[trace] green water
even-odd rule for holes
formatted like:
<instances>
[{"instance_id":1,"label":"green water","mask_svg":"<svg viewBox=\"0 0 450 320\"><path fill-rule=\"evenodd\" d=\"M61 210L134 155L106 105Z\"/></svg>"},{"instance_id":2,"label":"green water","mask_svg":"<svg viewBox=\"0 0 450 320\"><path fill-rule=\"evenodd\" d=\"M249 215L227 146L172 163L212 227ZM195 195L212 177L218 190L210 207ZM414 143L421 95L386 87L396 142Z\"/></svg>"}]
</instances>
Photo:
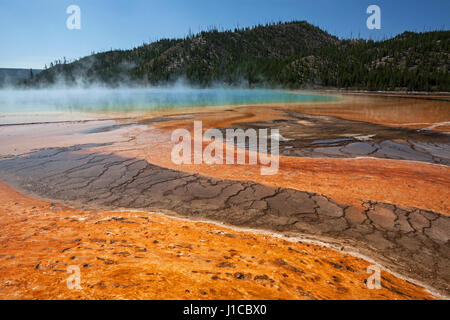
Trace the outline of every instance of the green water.
<instances>
[{"instance_id":1,"label":"green water","mask_svg":"<svg viewBox=\"0 0 450 320\"><path fill-rule=\"evenodd\" d=\"M150 89L77 89L63 90L59 89L49 90L0 90L0 114L68 112L94 112L137 111L203 106L240 105L271 103L309 102L319 102L336 101L337 97L311 94L300 94L277 90L245 89L207 89L177 88L152 88Z\"/></svg>"}]
</instances>

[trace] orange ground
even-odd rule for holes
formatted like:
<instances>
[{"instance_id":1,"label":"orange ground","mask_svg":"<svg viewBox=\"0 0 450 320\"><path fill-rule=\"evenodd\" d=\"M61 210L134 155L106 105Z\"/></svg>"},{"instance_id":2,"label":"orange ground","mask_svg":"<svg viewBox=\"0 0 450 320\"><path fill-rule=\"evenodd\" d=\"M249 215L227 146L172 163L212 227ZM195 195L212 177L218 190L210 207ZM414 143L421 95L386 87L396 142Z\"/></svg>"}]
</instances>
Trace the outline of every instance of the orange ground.
<instances>
[{"instance_id":1,"label":"orange ground","mask_svg":"<svg viewBox=\"0 0 450 320\"><path fill-rule=\"evenodd\" d=\"M96 151L113 152L126 157L141 158L157 165L183 171L198 173L219 178L238 180L249 180L269 185L280 186L306 191L320 193L345 204L360 205L362 200L371 200L421 208L450 215L450 167L426 163L365 158L361 159L316 159L280 156L280 169L276 175L268 176L261 176L259 166L251 165L174 165L170 157L173 144L170 140L172 131L178 128L193 129L193 119L188 120L167 122L157 125L158 129L131 129L122 134L120 138L125 141ZM263 113L261 107L244 107L233 110L198 114L195 120L203 121L203 129L228 125L234 122L244 121L267 120L283 117L275 110L266 106Z\"/></svg>"},{"instance_id":2,"label":"orange ground","mask_svg":"<svg viewBox=\"0 0 450 320\"><path fill-rule=\"evenodd\" d=\"M386 287L380 290L368 290L364 283L368 262L330 249L312 245L293 243L267 236L235 231L208 223L190 222L148 213L80 211L27 198L0 183L0 299L143 299L311 299L372 299L433 298L417 286L384 272L382 282ZM228 179L247 180L324 194L340 202L358 205L363 200L373 200L423 208L446 214L450 214L450 168L437 165L375 159L313 159L281 157L279 174L272 176L260 176L258 166L174 166L170 160L170 134L174 128L192 127L192 120L162 123L156 128L126 128L115 131L88 135L78 134L78 127L73 128L74 134L55 134L53 125L49 125L47 135L53 140L49 141L40 137L16 150L17 142L30 139L17 134L17 128L3 128L2 135L6 140L0 151L2 155L27 152L34 148L52 147L92 142L118 142L110 147L96 149L102 152L114 152L125 156L142 158L161 166ZM339 103L286 106L305 113L335 115L347 118L389 125L425 128L449 120L448 103L394 98L390 99L355 97ZM274 107L258 107L202 109L197 118L204 121L204 127L225 126L237 121L268 120L281 117ZM79 291L68 290L65 281L69 275L66 271L69 265L80 265L83 289ZM433 130L448 131L449 126L444 123Z\"/></svg>"},{"instance_id":3,"label":"orange ground","mask_svg":"<svg viewBox=\"0 0 450 320\"><path fill-rule=\"evenodd\" d=\"M0 183L0 299L406 299L433 299L431 295L415 285L382 271L382 289L369 290L363 281L370 275L365 271L371 263L330 249L308 244L292 243L266 235L235 231L209 223L186 221L154 214L138 212L113 212L81 211L28 198ZM82 290L68 290L66 280L70 275L66 271L70 265L80 266Z\"/></svg>"}]
</instances>

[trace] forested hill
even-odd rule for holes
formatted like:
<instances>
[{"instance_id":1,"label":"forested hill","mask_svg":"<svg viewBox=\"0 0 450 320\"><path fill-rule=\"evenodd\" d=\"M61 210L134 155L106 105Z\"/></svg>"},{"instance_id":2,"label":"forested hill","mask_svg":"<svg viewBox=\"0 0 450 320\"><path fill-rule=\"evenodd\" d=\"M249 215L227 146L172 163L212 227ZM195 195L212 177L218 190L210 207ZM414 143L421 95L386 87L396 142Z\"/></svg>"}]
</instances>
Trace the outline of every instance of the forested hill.
<instances>
[{"instance_id":1,"label":"forested hill","mask_svg":"<svg viewBox=\"0 0 450 320\"><path fill-rule=\"evenodd\" d=\"M421 33L406 32L394 38L382 41L360 40L341 40L306 22L297 22L281 23L220 32L216 30L207 31L181 39L165 39L129 50L113 50L88 56L71 63L59 61L40 73L24 85L41 86L62 82L69 84L89 84L98 82L113 86L122 84L155 85L167 84L182 79L197 86L208 86L217 84L280 87L291 88L321 88L325 87L376 90L450 91L449 65L450 57L450 31L440 31Z\"/></svg>"}]
</instances>

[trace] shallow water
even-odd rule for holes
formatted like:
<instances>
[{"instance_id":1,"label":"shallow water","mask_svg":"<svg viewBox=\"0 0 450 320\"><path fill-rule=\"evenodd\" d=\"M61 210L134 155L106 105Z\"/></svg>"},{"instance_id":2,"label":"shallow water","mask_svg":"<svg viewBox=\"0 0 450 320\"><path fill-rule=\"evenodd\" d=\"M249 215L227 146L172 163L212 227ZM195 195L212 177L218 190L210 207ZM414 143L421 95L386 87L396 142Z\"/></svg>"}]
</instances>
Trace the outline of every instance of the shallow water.
<instances>
[{"instance_id":1,"label":"shallow water","mask_svg":"<svg viewBox=\"0 0 450 320\"><path fill-rule=\"evenodd\" d=\"M324 95L302 94L276 90L248 89L205 89L177 88L107 89L102 88L98 89L74 89L64 90L60 89L48 90L0 90L0 114L32 113L41 112L100 112L123 111L141 111L201 106L246 105L251 104L274 103L309 102L320 102L337 101L338 98Z\"/></svg>"}]
</instances>

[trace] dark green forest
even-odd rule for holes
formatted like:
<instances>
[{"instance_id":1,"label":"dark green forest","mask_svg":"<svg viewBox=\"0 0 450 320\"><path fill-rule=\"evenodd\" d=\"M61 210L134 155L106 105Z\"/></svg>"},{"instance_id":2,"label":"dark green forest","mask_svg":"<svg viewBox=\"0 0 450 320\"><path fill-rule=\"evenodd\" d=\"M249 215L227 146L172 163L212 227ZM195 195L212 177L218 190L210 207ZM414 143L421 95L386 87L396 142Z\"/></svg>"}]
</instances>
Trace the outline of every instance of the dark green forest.
<instances>
[{"instance_id":1,"label":"dark green forest","mask_svg":"<svg viewBox=\"0 0 450 320\"><path fill-rule=\"evenodd\" d=\"M203 87L219 85L258 87L307 88L339 88L365 90L450 91L450 80L448 70L450 58L450 31L437 31L421 33L405 32L391 39L380 41L356 39L342 40L304 21L269 24L249 28L221 31L213 28L195 35L190 35L182 39L165 39L128 50L114 50L90 55L70 63L64 59L50 64L49 68L22 84L26 86L46 86L58 83L85 85L99 83L114 87L122 84L143 86L169 84L181 79L192 85Z\"/></svg>"}]
</instances>

